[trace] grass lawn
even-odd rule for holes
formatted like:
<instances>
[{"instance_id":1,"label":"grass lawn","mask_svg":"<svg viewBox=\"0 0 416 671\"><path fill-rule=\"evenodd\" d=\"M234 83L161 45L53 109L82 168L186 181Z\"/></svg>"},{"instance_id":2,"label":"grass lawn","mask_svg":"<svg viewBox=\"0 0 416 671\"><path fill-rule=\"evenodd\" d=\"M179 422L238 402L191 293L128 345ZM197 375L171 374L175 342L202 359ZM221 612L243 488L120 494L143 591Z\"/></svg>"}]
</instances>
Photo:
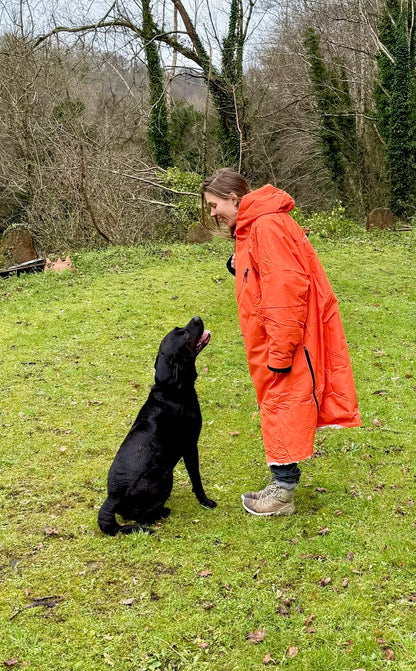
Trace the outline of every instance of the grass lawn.
<instances>
[{"instance_id":1,"label":"grass lawn","mask_svg":"<svg viewBox=\"0 0 416 671\"><path fill-rule=\"evenodd\" d=\"M410 671L416 667L416 512L415 500L416 314L416 234L364 234L339 242L310 236L338 297L354 369L363 428L317 433L314 457L303 464L295 517L254 519L244 512L239 495L245 490L261 488L268 481L254 391L249 379L236 311L233 282L225 267L230 244L218 239L200 246L163 245L74 255L77 273L29 275L0 280L2 380L0 405L1 535L0 576L0 664L43 671L155 670L252 671L269 668L317 671ZM99 531L95 517L105 497L107 472L113 457L149 391L159 341L174 325L182 325L198 313L212 333L211 344L199 355L197 388L204 422L200 440L201 473L207 495L218 502L216 510L205 510L195 500L183 463L177 467L171 500L172 516L160 524L155 534L108 538Z\"/></svg>"}]
</instances>

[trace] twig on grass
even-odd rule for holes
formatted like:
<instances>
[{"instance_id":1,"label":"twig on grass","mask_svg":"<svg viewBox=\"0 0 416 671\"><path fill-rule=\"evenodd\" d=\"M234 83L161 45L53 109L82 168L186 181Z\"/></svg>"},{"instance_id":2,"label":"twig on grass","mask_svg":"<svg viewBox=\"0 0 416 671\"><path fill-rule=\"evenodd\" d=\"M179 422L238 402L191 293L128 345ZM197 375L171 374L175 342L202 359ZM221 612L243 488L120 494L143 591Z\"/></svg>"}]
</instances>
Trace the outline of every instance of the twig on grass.
<instances>
[{"instance_id":1,"label":"twig on grass","mask_svg":"<svg viewBox=\"0 0 416 671\"><path fill-rule=\"evenodd\" d=\"M56 595L40 597L34 597L31 602L22 608L16 611L9 619L12 620L25 610L35 607L42 606L49 608L53 608L60 602L63 600L63 597Z\"/></svg>"}]
</instances>

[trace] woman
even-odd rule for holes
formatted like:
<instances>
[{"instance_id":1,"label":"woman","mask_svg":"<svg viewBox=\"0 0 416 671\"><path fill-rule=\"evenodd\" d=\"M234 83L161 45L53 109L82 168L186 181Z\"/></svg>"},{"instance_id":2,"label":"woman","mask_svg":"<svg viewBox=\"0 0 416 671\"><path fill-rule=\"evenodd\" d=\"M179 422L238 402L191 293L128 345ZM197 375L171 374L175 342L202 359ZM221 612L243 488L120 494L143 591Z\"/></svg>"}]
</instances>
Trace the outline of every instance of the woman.
<instances>
[{"instance_id":1,"label":"woman","mask_svg":"<svg viewBox=\"0 0 416 671\"><path fill-rule=\"evenodd\" d=\"M336 298L315 252L303 231L288 213L295 207L291 196L269 184L250 193L244 177L225 167L205 180L201 189L203 204L210 208L210 215L218 225L225 223L235 241L235 253L227 265L236 277L236 291L239 319L244 339L249 370L256 391L260 412L262 433L267 462L272 474L271 484L261 491L242 494L243 506L251 514L265 516L294 514L294 490L300 478L299 462L311 456L316 428L325 426L354 427L361 425L351 365Z\"/></svg>"}]
</instances>

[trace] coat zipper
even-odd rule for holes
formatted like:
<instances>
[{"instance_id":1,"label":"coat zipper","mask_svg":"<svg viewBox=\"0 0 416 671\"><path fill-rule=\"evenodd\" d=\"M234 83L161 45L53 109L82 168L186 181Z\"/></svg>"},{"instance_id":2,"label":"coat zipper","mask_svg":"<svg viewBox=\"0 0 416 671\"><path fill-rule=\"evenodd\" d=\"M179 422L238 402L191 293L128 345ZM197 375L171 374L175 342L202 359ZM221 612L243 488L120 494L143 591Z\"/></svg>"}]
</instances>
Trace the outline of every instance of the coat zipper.
<instances>
[{"instance_id":1,"label":"coat zipper","mask_svg":"<svg viewBox=\"0 0 416 671\"><path fill-rule=\"evenodd\" d=\"M319 414L319 406L316 395L315 390L315 378L312 365L311 362L309 353L306 347L307 346L303 346L304 351L309 369L311 375L313 387L312 391L314 400L316 405L318 416Z\"/></svg>"}]
</instances>

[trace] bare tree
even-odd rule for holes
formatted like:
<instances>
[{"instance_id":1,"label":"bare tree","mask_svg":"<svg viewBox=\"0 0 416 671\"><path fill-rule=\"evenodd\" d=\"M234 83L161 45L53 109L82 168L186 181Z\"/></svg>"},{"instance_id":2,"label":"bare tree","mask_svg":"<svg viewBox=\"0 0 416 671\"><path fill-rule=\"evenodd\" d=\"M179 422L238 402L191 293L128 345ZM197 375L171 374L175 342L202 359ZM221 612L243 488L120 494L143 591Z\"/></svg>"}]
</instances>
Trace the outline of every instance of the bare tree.
<instances>
[{"instance_id":1,"label":"bare tree","mask_svg":"<svg viewBox=\"0 0 416 671\"><path fill-rule=\"evenodd\" d=\"M374 99L376 68L378 0L348 0L342 3L329 0L313 0L308 2L291 2L284 16L281 9L279 23L280 29L270 34L259 54L257 64L248 74L251 104L250 112L257 121L253 128L253 143L254 169L262 181L271 173L278 182L293 193L299 203L312 209L329 207L337 195L331 175L324 159L321 137L321 120L316 94L311 83L311 73L304 42L305 29L312 28L320 38L322 62L326 69L337 73L338 83L333 93L341 98L347 90L351 101L349 111L337 112L341 126L352 124L357 140L354 150L350 135L345 131L341 132L343 142L349 143L347 162L347 206L351 214L361 216L370 208L383 203L383 146L376 127Z\"/></svg>"},{"instance_id":2,"label":"bare tree","mask_svg":"<svg viewBox=\"0 0 416 671\"><path fill-rule=\"evenodd\" d=\"M247 173L250 172L249 145L250 130L246 112L246 99L243 73L244 49L249 36L249 30L257 0L229 0L222 26L222 37L214 19L214 12L208 1L204 3L205 18L198 24L198 10L193 19L181 0L170 0L170 8L175 10L180 19L178 30L168 23L174 16L173 10L169 16L165 13L163 25L156 15L152 17L152 29L150 35L148 27L143 30L143 2L115 0L103 12L101 16L90 21L88 16L84 16L84 21L77 24L56 25L56 17L53 17L55 24L51 29L36 39L33 44L34 48L52 36L62 33L79 35L94 34L106 34L112 30L127 40L134 38L140 40L142 44L148 45L150 40L168 47L198 68L207 82L219 117L219 136L223 153L223 161ZM216 60L212 58L213 45L219 56Z\"/></svg>"},{"instance_id":3,"label":"bare tree","mask_svg":"<svg viewBox=\"0 0 416 671\"><path fill-rule=\"evenodd\" d=\"M144 202L153 200L156 187L143 181L143 175L154 174L146 140L145 72L139 67L131 68L123 58L79 48L67 49L49 46L34 52L25 38L9 35L0 40L0 230L16 222L25 222L37 238L39 248L48 252L82 246L95 246L101 242L133 243L152 236L158 223L163 204Z\"/></svg>"}]
</instances>

